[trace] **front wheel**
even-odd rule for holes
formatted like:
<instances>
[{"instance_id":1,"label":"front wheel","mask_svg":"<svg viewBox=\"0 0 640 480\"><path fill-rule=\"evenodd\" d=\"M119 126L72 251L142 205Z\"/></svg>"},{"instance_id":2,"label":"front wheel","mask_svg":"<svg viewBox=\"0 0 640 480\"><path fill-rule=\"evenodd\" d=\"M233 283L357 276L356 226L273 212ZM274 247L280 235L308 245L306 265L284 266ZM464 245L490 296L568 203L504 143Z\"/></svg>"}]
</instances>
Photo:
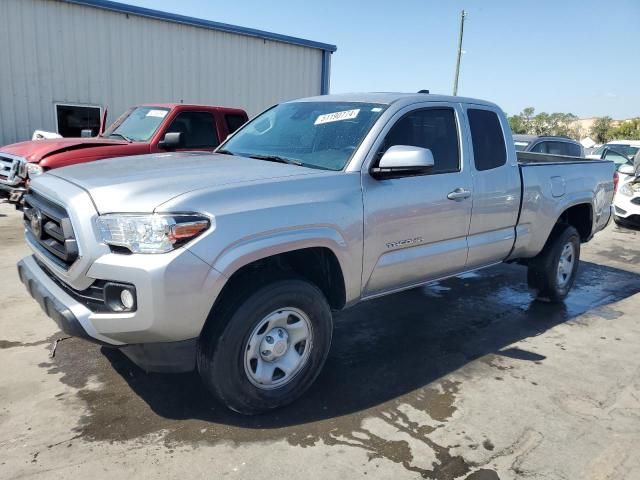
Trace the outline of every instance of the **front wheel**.
<instances>
[{"instance_id":1,"label":"front wheel","mask_svg":"<svg viewBox=\"0 0 640 480\"><path fill-rule=\"evenodd\" d=\"M235 303L220 310L220 317L212 319L212 326L205 329L200 339L198 353L198 369L205 384L216 397L232 410L245 414L255 414L283 406L295 400L307 390L319 373L326 359L330 346L333 326L331 311L326 298L315 285L300 279L287 279L273 282L239 297Z\"/></svg>"},{"instance_id":2,"label":"front wheel","mask_svg":"<svg viewBox=\"0 0 640 480\"><path fill-rule=\"evenodd\" d=\"M568 294L575 281L578 267L580 252L580 238L576 229L568 225L559 225L553 233L553 237L549 239L542 252L528 264L528 286L535 292L538 299L553 302L562 302Z\"/></svg>"}]
</instances>

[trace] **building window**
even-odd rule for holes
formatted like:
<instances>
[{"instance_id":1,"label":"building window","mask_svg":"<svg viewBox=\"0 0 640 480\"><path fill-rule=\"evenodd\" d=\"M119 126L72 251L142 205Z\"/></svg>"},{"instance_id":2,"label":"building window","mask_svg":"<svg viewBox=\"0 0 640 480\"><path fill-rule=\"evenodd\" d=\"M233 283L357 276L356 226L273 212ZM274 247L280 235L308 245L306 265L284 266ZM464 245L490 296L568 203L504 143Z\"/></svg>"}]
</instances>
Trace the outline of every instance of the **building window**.
<instances>
[{"instance_id":1,"label":"building window","mask_svg":"<svg viewBox=\"0 0 640 480\"><path fill-rule=\"evenodd\" d=\"M99 132L101 117L101 108L93 106L74 105L64 104L56 104L57 132L64 137L82 137L82 130L91 131L91 136L97 136Z\"/></svg>"}]
</instances>

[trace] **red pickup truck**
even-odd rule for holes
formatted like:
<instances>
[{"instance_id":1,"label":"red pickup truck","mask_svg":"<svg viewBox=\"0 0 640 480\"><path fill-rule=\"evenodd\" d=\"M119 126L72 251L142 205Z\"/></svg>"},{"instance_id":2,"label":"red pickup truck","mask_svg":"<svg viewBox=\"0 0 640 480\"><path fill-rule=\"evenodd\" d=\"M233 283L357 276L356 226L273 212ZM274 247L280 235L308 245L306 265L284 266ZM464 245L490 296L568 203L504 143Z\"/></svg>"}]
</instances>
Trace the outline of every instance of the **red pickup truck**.
<instances>
[{"instance_id":1,"label":"red pickup truck","mask_svg":"<svg viewBox=\"0 0 640 480\"><path fill-rule=\"evenodd\" d=\"M248 120L246 112L240 109L212 106L167 103L131 107L104 131L104 120L99 137L87 138L68 138L25 141L0 148L0 198L8 198L11 203L18 203L31 177L41 174L49 169L107 158L180 150L211 150Z\"/></svg>"}]
</instances>

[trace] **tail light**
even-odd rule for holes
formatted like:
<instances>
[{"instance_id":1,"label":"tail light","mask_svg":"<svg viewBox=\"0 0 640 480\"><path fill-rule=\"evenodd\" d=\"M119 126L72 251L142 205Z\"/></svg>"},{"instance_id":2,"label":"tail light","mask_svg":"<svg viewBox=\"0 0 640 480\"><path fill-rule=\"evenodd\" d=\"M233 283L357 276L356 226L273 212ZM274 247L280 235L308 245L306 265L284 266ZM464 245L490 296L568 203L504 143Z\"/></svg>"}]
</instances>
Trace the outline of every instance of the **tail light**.
<instances>
[{"instance_id":1,"label":"tail light","mask_svg":"<svg viewBox=\"0 0 640 480\"><path fill-rule=\"evenodd\" d=\"M619 175L617 171L615 171L613 177L614 193L617 192L618 185L619 181Z\"/></svg>"}]
</instances>

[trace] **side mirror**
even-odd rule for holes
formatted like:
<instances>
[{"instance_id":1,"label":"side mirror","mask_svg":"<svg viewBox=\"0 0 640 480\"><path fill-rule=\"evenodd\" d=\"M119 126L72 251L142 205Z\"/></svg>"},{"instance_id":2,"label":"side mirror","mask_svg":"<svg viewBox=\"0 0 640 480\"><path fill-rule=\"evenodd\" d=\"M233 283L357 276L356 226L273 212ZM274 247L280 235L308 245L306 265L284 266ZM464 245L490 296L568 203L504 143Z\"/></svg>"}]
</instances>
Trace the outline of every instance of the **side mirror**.
<instances>
[{"instance_id":1,"label":"side mirror","mask_svg":"<svg viewBox=\"0 0 640 480\"><path fill-rule=\"evenodd\" d=\"M623 164L618 168L618 172L625 175L633 175L635 174L635 170L633 166L628 164Z\"/></svg>"},{"instance_id":2,"label":"side mirror","mask_svg":"<svg viewBox=\"0 0 640 480\"><path fill-rule=\"evenodd\" d=\"M167 150L175 149L181 147L183 143L183 132L170 132L165 134L164 138L158 143L158 147Z\"/></svg>"},{"instance_id":3,"label":"side mirror","mask_svg":"<svg viewBox=\"0 0 640 480\"><path fill-rule=\"evenodd\" d=\"M434 159L431 150L419 147L400 145L394 145L387 150L381 158L377 167L371 169L371 174L374 178L379 179L403 176L414 174L419 174L428 172L434 165Z\"/></svg>"}]
</instances>

